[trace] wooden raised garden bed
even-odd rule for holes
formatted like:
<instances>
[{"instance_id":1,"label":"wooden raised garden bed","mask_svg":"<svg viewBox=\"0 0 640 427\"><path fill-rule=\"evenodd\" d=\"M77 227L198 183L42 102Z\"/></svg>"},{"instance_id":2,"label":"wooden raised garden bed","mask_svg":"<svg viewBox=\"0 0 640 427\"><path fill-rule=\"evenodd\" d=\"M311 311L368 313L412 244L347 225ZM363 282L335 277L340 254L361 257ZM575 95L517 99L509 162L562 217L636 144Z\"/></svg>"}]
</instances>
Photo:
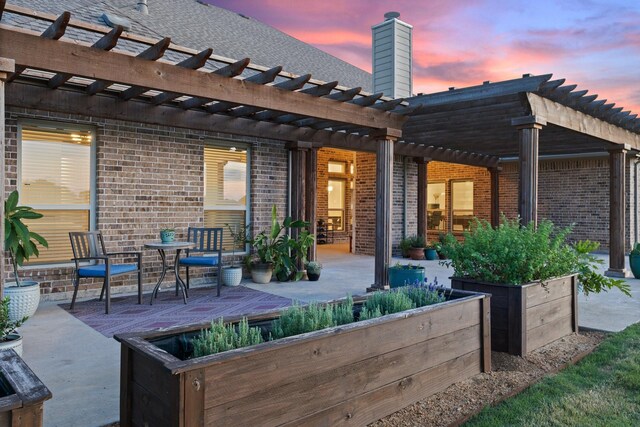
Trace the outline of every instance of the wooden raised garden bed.
<instances>
[{"instance_id":1,"label":"wooden raised garden bed","mask_svg":"<svg viewBox=\"0 0 640 427\"><path fill-rule=\"evenodd\" d=\"M116 335L121 344L121 426L125 426L276 425L364 425L444 389L454 383L491 369L490 340L489 295L453 290L448 301L381 317L281 339L253 346L197 358L184 360L178 357L185 342L209 325L201 324L161 331ZM266 325L279 316L277 311L249 317L250 325ZM364 300L365 296L354 298L356 305ZM229 322L238 322L240 317L224 319Z\"/></svg>"},{"instance_id":2,"label":"wooden raised garden bed","mask_svg":"<svg viewBox=\"0 0 640 427\"><path fill-rule=\"evenodd\" d=\"M26 364L13 350L2 350L0 354L0 426L7 426L38 427L43 425L43 408L44 402L52 397L51 393Z\"/></svg>"},{"instance_id":3,"label":"wooden raised garden bed","mask_svg":"<svg viewBox=\"0 0 640 427\"><path fill-rule=\"evenodd\" d=\"M491 293L491 336L492 350L521 356L573 332L578 332L577 275L571 275L545 281L544 284L536 282L519 286L478 282L468 279L451 277L451 288L469 291Z\"/></svg>"}]
</instances>

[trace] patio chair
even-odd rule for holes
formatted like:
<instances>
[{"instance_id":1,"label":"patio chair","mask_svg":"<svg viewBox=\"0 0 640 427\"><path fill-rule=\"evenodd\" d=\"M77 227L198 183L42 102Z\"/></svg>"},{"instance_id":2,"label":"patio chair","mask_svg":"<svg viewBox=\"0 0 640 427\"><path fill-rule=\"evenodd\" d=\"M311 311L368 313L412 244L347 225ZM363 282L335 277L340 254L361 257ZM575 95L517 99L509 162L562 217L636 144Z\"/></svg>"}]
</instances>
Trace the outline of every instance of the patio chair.
<instances>
[{"instance_id":1,"label":"patio chair","mask_svg":"<svg viewBox=\"0 0 640 427\"><path fill-rule=\"evenodd\" d=\"M186 257L179 259L179 264L186 266L186 286L189 290L190 276L190 267L217 267L217 296L220 296L221 287L222 259L222 250L223 228L201 228L189 227L188 232L188 240L196 245L194 248L185 250ZM194 256L193 254L200 254Z\"/></svg>"},{"instance_id":2,"label":"patio chair","mask_svg":"<svg viewBox=\"0 0 640 427\"><path fill-rule=\"evenodd\" d=\"M107 253L101 232L97 231L91 232L73 232L69 233L75 263L74 282L74 291L70 308L73 310L81 278L104 278L103 284L99 300L101 301L106 291L106 300L105 313L109 315L110 305L110 281L112 277L138 272L138 304L142 304L142 252L125 252ZM134 263L114 263L113 259L117 257L134 257L138 260Z\"/></svg>"}]
</instances>

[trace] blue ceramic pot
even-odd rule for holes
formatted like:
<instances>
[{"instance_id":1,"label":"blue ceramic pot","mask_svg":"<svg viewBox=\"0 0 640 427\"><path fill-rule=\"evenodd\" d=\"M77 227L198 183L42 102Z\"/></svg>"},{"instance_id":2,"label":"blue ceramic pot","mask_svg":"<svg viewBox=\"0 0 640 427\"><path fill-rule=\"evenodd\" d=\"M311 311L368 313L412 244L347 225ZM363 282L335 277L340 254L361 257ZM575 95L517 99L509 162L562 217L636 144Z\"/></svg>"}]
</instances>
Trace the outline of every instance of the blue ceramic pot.
<instances>
[{"instance_id":1,"label":"blue ceramic pot","mask_svg":"<svg viewBox=\"0 0 640 427\"><path fill-rule=\"evenodd\" d=\"M163 230L161 231L160 232L160 238L162 243L170 243L174 241L175 237L175 231L171 230Z\"/></svg>"}]
</instances>

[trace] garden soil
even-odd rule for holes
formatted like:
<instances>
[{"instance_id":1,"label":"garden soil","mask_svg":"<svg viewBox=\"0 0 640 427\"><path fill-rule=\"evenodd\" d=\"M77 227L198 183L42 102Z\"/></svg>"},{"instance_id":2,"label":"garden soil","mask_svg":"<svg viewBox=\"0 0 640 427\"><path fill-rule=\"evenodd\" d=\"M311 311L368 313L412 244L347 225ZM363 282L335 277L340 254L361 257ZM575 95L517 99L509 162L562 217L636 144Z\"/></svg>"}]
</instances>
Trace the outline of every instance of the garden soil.
<instances>
[{"instance_id":1,"label":"garden soil","mask_svg":"<svg viewBox=\"0 0 640 427\"><path fill-rule=\"evenodd\" d=\"M579 334L573 334L533 351L524 357L520 357L498 352L492 352L492 372L479 374L467 380L455 384L443 391L392 414L370 425L374 427L405 426L458 426L488 405L494 405L518 393L547 375L553 374L583 357L595 349L606 336L603 332L584 332Z\"/></svg>"}]
</instances>

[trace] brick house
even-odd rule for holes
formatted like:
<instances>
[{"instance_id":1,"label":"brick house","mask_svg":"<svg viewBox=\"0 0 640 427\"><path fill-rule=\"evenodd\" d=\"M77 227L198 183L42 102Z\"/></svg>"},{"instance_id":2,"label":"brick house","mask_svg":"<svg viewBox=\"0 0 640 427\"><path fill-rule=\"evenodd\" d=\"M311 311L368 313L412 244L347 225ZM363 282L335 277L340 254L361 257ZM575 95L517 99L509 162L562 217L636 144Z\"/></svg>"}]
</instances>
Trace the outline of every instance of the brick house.
<instances>
[{"instance_id":1,"label":"brick house","mask_svg":"<svg viewBox=\"0 0 640 427\"><path fill-rule=\"evenodd\" d=\"M319 112L326 97L348 104L354 120L331 110L326 117L296 109L302 97L290 98L273 89L268 95L284 100L280 107L195 93L162 91L151 84L138 86L114 73L109 81L73 75L58 63L42 71L37 58L18 52L31 67L21 69L6 82L4 190L20 189L22 200L47 215L32 227L49 238L52 247L23 273L36 279L49 298L68 298L72 286L67 231L100 228L111 249L140 250L145 242L156 239L158 229L171 225L183 238L188 226L250 225L254 233L269 226L271 206L276 205L280 214L307 218L315 227L319 219L332 224L331 243L348 243L353 253L377 255L373 284L384 285L391 246L396 254L402 237L419 232L435 239L441 231L460 235L473 215L496 222L499 212L532 220L545 217L560 225L576 224L574 238L591 238L609 249L614 233L616 256L612 256L612 270L624 273L619 254L637 240L637 183L634 155L640 147L637 120L618 111L602 112L544 76L528 76L511 81L408 98L408 105L349 88L355 86L370 90L369 74L249 18L192 0L150 0L148 14L135 9L136 1L14 1L4 9L1 22L18 30L12 38L55 47L69 41L31 40L64 21L64 11L72 9L77 21L67 19L61 34L83 46L97 43L115 30L105 24L125 17L131 31L122 33L112 56L95 55L119 61L155 48L164 35L173 37L159 55L174 66L160 69L178 77L192 78L196 71L174 71L213 46L215 55L205 57L200 69L263 85L269 83L316 98ZM145 284L153 284L161 265L155 253L145 252ZM523 161L519 146L537 144L540 131L540 157ZM410 117L402 129L402 138L378 123L402 123L400 113ZM520 123L520 117L537 117L548 121L548 126ZM113 282L114 292L133 290L131 282ZM100 283L81 284L85 296L97 292ZM371 121L358 115L361 110L376 118ZM228 59L250 56L254 62ZM11 48L0 44L0 57ZM570 121L576 117L584 122L582 127ZM376 205L382 194L388 203ZM618 168L609 168L611 155ZM537 188L537 197L531 196L530 187ZM608 187L625 191L623 197ZM344 86L326 83L338 79ZM609 227L614 216L619 226Z\"/></svg>"}]
</instances>

